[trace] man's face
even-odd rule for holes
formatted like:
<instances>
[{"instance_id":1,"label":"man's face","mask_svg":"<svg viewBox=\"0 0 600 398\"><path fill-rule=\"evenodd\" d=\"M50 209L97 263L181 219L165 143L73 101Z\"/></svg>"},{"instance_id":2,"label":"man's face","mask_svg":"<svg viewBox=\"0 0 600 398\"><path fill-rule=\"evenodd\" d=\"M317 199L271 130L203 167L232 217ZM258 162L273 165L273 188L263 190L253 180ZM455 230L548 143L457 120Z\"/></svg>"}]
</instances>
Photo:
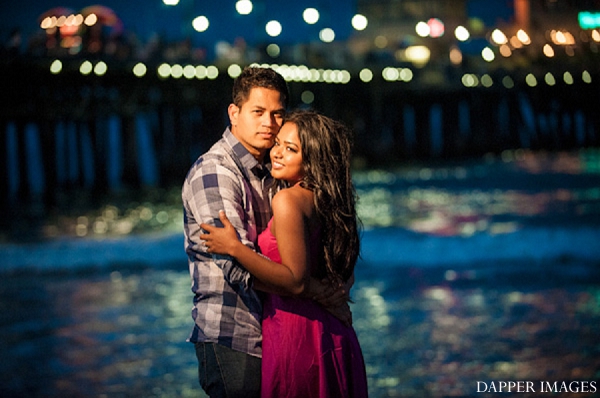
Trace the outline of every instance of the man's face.
<instances>
[{"instance_id":1,"label":"man's face","mask_svg":"<svg viewBox=\"0 0 600 398\"><path fill-rule=\"evenodd\" d=\"M251 90L247 101L240 108L234 104L230 105L228 111L230 119L232 133L257 160L262 161L266 152L273 146L275 138L279 131L283 122L285 111L284 105L280 93L272 89L257 87Z\"/></svg>"}]
</instances>

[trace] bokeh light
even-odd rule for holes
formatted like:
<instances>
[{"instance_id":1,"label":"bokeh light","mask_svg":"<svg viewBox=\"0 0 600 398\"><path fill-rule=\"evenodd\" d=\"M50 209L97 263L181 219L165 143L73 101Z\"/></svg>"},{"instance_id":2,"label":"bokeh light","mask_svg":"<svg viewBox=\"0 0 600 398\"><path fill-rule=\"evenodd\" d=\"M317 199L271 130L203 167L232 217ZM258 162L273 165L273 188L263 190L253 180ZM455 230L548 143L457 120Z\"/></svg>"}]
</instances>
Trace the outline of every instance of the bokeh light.
<instances>
[{"instance_id":1,"label":"bokeh light","mask_svg":"<svg viewBox=\"0 0 600 398\"><path fill-rule=\"evenodd\" d=\"M146 75L147 71L147 68L145 64L141 62L139 62L133 67L133 71L134 75L138 77L142 77Z\"/></svg>"},{"instance_id":2,"label":"bokeh light","mask_svg":"<svg viewBox=\"0 0 600 398\"><path fill-rule=\"evenodd\" d=\"M205 16L199 16L195 18L194 18L192 22L192 25L194 29L198 32L203 32L207 30L209 26L209 21L207 17Z\"/></svg>"},{"instance_id":3,"label":"bokeh light","mask_svg":"<svg viewBox=\"0 0 600 398\"><path fill-rule=\"evenodd\" d=\"M468 30L468 29L461 25L459 25L454 31L456 39L463 42L468 40L470 38L470 34Z\"/></svg>"},{"instance_id":4,"label":"bokeh light","mask_svg":"<svg viewBox=\"0 0 600 398\"><path fill-rule=\"evenodd\" d=\"M333 29L329 28L323 28L319 33L319 37L321 41L328 43L334 41L335 37L335 33Z\"/></svg>"},{"instance_id":5,"label":"bokeh light","mask_svg":"<svg viewBox=\"0 0 600 398\"><path fill-rule=\"evenodd\" d=\"M237 12L241 15L247 15L251 13L253 9L253 3L249 0L239 0L238 2L237 0L235 7Z\"/></svg>"},{"instance_id":6,"label":"bokeh light","mask_svg":"<svg viewBox=\"0 0 600 398\"><path fill-rule=\"evenodd\" d=\"M317 9L313 8L308 8L303 11L303 20L308 24L314 24L319 21L320 16L319 12Z\"/></svg>"},{"instance_id":7,"label":"bokeh light","mask_svg":"<svg viewBox=\"0 0 600 398\"><path fill-rule=\"evenodd\" d=\"M282 31L282 27L281 23L275 20L271 20L266 24L265 29L268 35L272 37L275 37L280 35Z\"/></svg>"},{"instance_id":8,"label":"bokeh light","mask_svg":"<svg viewBox=\"0 0 600 398\"><path fill-rule=\"evenodd\" d=\"M361 31L367 28L368 22L367 18L363 15L361 14L357 14L352 18L351 23L354 29L360 31Z\"/></svg>"}]
</instances>

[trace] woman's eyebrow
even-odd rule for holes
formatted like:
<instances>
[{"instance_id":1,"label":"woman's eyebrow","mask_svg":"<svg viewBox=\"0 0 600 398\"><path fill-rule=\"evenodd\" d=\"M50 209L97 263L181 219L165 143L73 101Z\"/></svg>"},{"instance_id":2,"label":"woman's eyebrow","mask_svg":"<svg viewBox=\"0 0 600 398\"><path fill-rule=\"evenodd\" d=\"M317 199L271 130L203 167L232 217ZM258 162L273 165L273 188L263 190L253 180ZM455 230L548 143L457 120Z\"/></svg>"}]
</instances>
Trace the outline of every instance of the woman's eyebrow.
<instances>
[{"instance_id":1,"label":"woman's eyebrow","mask_svg":"<svg viewBox=\"0 0 600 398\"><path fill-rule=\"evenodd\" d=\"M284 143L296 146L297 147L299 146L295 143L291 141L284 141Z\"/></svg>"}]
</instances>

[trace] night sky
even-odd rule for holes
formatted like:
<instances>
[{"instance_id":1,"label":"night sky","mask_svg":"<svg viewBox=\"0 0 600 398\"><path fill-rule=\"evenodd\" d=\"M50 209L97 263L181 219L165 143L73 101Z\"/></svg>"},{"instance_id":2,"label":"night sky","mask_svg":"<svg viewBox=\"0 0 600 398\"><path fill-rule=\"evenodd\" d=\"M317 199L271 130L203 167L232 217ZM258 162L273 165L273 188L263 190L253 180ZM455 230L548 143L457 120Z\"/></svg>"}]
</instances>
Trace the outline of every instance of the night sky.
<instances>
[{"instance_id":1,"label":"night sky","mask_svg":"<svg viewBox=\"0 0 600 398\"><path fill-rule=\"evenodd\" d=\"M213 1L183 0L176 6L165 6L161 0L105 0L101 2L90 0L65 0L61 1L43 0L28 0L24 1L3 1L0 6L0 16L2 37L4 41L14 28L20 28L25 36L39 31L38 16L55 6L67 7L77 12L88 5L101 4L113 9L122 20L126 30L134 33L142 40L147 39L154 31L162 34L166 39L171 40L190 36L195 44L203 44L220 40L232 42L238 37L244 37L248 43L267 41L279 43L287 43L302 39L303 41L318 40L318 32L325 27L333 28L336 33L336 38L343 39L352 31L350 21L355 12L355 1L328 0L291 2L276 0L253 1L254 8L251 14L243 16L234 11L236 0ZM320 21L315 25L307 25L302 19L302 11L307 7L317 7L321 13ZM282 34L276 39L269 38L264 29L265 23L272 19L278 19L283 26ZM205 15L211 21L208 30L202 33L195 32L191 27L191 20L198 15Z\"/></svg>"}]
</instances>

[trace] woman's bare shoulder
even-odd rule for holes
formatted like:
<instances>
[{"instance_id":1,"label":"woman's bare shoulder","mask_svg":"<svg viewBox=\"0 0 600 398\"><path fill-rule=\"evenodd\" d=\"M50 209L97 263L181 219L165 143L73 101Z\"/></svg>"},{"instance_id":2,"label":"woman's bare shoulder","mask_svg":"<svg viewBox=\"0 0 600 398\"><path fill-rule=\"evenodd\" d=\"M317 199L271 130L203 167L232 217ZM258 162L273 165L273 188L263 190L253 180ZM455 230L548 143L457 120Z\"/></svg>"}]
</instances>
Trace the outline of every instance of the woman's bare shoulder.
<instances>
[{"instance_id":1,"label":"woman's bare shoulder","mask_svg":"<svg viewBox=\"0 0 600 398\"><path fill-rule=\"evenodd\" d=\"M301 187L298 184L291 187L280 191L273 197L272 204L273 212L284 212L293 211L297 212L299 211L307 215L312 212L313 202L313 195L311 191Z\"/></svg>"}]
</instances>

